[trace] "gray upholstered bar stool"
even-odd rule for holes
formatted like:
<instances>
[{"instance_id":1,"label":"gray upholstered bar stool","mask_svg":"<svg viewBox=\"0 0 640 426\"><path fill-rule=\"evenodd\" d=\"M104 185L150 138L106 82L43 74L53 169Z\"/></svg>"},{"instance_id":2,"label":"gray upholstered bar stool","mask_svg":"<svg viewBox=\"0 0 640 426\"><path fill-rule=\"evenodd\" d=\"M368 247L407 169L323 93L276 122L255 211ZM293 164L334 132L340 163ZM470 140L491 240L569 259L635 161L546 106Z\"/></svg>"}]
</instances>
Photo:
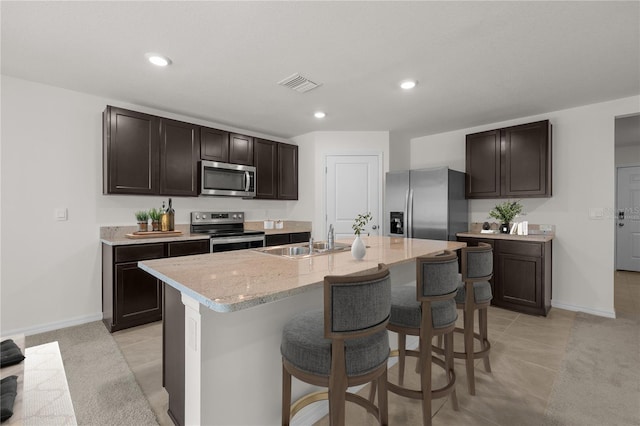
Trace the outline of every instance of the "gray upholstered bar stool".
<instances>
[{"instance_id":1,"label":"gray upholstered bar stool","mask_svg":"<svg viewBox=\"0 0 640 426\"><path fill-rule=\"evenodd\" d=\"M458 404L456 395L453 350L453 334L457 317L455 297L459 282L457 255L449 250L439 255L419 257L416 260L416 286L401 286L392 288L391 316L387 328L398 334L399 379L398 384L388 383L389 391L407 397L422 400L423 421L424 425L431 425L432 410L431 400L451 395L453 409L458 411ZM405 359L406 355L419 357L418 370L420 374L421 387L419 391L404 387L404 377ZM445 369L447 382L444 386L438 389L432 389L432 362ZM432 356L432 340L434 336L445 336L444 360ZM419 335L419 350L406 350L406 335Z\"/></svg>"},{"instance_id":2,"label":"gray upholstered bar stool","mask_svg":"<svg viewBox=\"0 0 640 426\"><path fill-rule=\"evenodd\" d=\"M383 426L388 424L387 396L387 363L390 351L387 328L390 312L390 297L391 287L388 268L381 263L376 272L357 276L326 276L324 280L324 310L305 312L297 315L286 324L283 330L281 349L283 366L282 401L282 425L288 425L292 417L302 408L312 402L328 398L317 393L309 394L291 406L291 376L310 384L328 388L329 411L330 425L345 425L345 400L359 404L375 415ZM370 400L346 391L348 387L370 383L379 390L378 407L373 402L373 391Z\"/></svg>"},{"instance_id":3,"label":"gray upholstered bar stool","mask_svg":"<svg viewBox=\"0 0 640 426\"><path fill-rule=\"evenodd\" d=\"M453 352L456 358L465 359L468 386L468 390L471 395L475 395L475 384L474 361L483 358L485 370L491 372L489 356L491 346L488 337L487 311L492 297L491 286L489 282L493 274L493 251L491 245L479 242L477 247L465 247L461 249L461 266L462 280L456 296L456 303L458 308L463 310L463 317L464 329L456 328L455 332L462 332L464 336L464 352ZM474 321L475 311L478 311L478 323L479 333L474 332ZM474 338L480 342L480 349L475 352L474 345Z\"/></svg>"}]
</instances>

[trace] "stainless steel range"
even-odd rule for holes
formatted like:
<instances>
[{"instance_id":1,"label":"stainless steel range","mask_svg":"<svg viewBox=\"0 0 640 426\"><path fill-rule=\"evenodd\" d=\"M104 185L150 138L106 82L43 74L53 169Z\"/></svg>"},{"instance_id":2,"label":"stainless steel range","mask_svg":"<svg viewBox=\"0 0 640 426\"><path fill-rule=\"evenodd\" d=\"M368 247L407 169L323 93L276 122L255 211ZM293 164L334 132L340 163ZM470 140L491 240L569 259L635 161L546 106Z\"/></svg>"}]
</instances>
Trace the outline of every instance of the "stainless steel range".
<instances>
[{"instance_id":1,"label":"stainless steel range","mask_svg":"<svg viewBox=\"0 0 640 426\"><path fill-rule=\"evenodd\" d=\"M244 230L244 212L191 212L190 229L191 233L201 233L210 235L210 253L261 247L265 246L265 232L256 230Z\"/></svg>"}]
</instances>

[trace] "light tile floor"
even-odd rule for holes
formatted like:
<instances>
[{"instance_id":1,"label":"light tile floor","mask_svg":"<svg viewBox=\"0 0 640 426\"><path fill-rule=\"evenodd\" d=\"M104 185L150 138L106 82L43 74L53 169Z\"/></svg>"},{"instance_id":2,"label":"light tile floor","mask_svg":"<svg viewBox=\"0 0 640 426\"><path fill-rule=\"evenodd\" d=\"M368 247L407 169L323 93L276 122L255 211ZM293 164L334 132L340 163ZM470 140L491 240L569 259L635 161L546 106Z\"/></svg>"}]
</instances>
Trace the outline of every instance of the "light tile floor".
<instances>
[{"instance_id":1,"label":"light tile floor","mask_svg":"<svg viewBox=\"0 0 640 426\"><path fill-rule=\"evenodd\" d=\"M456 360L457 381L456 386L460 410L453 411L450 402L444 398L433 402L434 425L445 424L492 425L538 425L543 417L553 384L561 365L575 317L575 312L552 308L547 317L537 317L492 307L489 311L489 336L492 346L490 358L492 373L486 373L480 359L476 363L476 396L469 397L463 360ZM168 401L167 393L162 386L162 322L155 323L112 333L157 417L159 425L173 425L166 412ZM614 295L616 312L620 316L640 315L640 273L617 271L615 275ZM389 393L390 424L421 424L421 409L419 401L402 398ZM376 424L371 415L365 415L364 409L348 404L350 424ZM405 381L417 385L416 376L408 362ZM397 368L390 368L389 380L397 380ZM456 344L459 348L462 342L456 332ZM317 423L323 425L328 424L326 418Z\"/></svg>"}]
</instances>

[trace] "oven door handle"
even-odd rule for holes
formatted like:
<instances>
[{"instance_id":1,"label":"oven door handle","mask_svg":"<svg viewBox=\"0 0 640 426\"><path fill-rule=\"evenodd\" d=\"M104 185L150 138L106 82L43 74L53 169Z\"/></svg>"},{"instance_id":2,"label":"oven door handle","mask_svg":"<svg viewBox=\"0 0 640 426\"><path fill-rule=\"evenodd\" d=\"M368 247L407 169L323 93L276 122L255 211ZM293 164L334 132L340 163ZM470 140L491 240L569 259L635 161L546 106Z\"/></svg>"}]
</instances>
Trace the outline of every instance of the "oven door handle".
<instances>
[{"instance_id":1,"label":"oven door handle","mask_svg":"<svg viewBox=\"0 0 640 426\"><path fill-rule=\"evenodd\" d=\"M233 243L253 242L260 241L264 242L265 237L263 236L248 237L244 236L234 237L211 238L211 245L215 245Z\"/></svg>"}]
</instances>

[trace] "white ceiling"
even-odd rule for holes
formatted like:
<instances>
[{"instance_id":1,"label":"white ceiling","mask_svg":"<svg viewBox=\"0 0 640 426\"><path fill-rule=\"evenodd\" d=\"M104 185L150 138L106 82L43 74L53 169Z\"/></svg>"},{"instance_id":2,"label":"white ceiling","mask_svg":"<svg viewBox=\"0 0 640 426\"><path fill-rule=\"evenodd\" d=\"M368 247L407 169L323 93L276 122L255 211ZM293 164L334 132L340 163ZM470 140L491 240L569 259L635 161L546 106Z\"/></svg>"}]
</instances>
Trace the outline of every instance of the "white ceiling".
<instances>
[{"instance_id":1,"label":"white ceiling","mask_svg":"<svg viewBox=\"0 0 640 426\"><path fill-rule=\"evenodd\" d=\"M1 64L2 74L97 95L285 138L320 130L386 130L408 137L426 135L640 94L640 2L524 2L180 2L21 2L1 1ZM297 72L323 86L304 94L276 85L277 81ZM170 57L174 63L166 69L154 68L145 61L145 52L160 52ZM404 92L397 87L400 79L415 78L420 81L414 92ZM320 108L328 113L322 122L311 115Z\"/></svg>"}]
</instances>

